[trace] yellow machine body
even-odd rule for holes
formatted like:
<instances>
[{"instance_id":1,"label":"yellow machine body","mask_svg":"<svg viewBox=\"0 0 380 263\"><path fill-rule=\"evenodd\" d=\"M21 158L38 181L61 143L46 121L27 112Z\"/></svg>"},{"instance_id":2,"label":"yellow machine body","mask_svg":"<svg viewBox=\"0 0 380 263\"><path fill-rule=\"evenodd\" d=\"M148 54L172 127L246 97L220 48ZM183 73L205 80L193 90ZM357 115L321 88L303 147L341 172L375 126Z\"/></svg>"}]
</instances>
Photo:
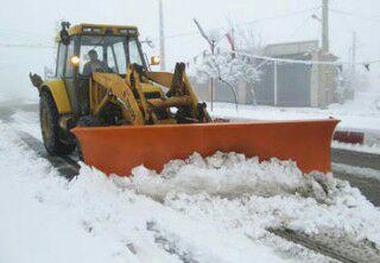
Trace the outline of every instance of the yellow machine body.
<instances>
[{"instance_id":1,"label":"yellow machine body","mask_svg":"<svg viewBox=\"0 0 380 263\"><path fill-rule=\"evenodd\" d=\"M51 80L43 82L41 89L44 90L44 89L49 91L52 95L56 104L59 113L62 114L68 114L72 113L71 106L65 86L65 85L64 81L56 79L57 80Z\"/></svg>"},{"instance_id":2,"label":"yellow machine body","mask_svg":"<svg viewBox=\"0 0 380 263\"><path fill-rule=\"evenodd\" d=\"M131 168L142 164L149 168L160 170L166 162L176 158L183 159L194 152L198 152L205 156L212 154L217 151L244 153L247 157L258 156L262 161L275 157L284 160L294 160L303 172L319 171L326 172L331 171L330 150L332 136L338 121L333 119L308 121L303 121L232 123L214 123L208 114L205 103L200 103L185 71L185 63L177 63L174 73L160 72L153 72L146 63L138 37L138 29L133 26L123 26L82 24L70 27L69 23L62 23L62 30L57 38L60 53L61 47L68 53L70 44L72 53L56 64L62 63L67 73L67 67L71 67L72 77L45 81L37 75L29 75L33 84L39 89L44 107L41 116L57 116L51 113L50 98L41 91L49 91L60 119L49 118L41 121L43 129L45 147L51 152L68 154L73 151L72 143L79 142L85 163L100 169L108 174L116 173L120 175L129 176ZM126 59L123 72L117 67L102 71L94 71L83 80L80 64L68 64L72 61L79 62L82 58L81 45L93 46L103 51L103 59L98 64L107 64L110 56L114 56L116 66L117 59ZM131 61L129 44L134 41L140 64ZM117 56L113 49L116 42L121 44L125 53ZM46 134L54 135L50 141ZM74 133L77 139L70 139ZM109 47L112 52L108 53Z\"/></svg>"}]
</instances>

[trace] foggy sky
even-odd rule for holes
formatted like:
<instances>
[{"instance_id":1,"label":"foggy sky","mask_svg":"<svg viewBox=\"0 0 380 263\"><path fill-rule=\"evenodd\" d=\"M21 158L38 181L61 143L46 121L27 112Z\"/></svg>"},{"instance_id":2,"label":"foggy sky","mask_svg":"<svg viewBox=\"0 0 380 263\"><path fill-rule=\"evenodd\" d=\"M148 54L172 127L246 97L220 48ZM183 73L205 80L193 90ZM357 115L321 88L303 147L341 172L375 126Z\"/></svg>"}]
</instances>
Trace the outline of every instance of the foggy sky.
<instances>
[{"instance_id":1,"label":"foggy sky","mask_svg":"<svg viewBox=\"0 0 380 263\"><path fill-rule=\"evenodd\" d=\"M110 0L106 1L72 0L41 0L37 1L19 0L7 1L7 7L0 10L0 31L7 30L24 31L36 32L45 39L49 39L56 22L60 19L66 19L76 24L84 21L123 24L135 24L139 26L143 35L148 35L152 38L157 38L156 32L158 27L157 0ZM272 17L315 7L322 5L320 0L190 0L164 0L165 12L166 36L195 31L192 18L197 17L206 28L219 28L228 25L228 20L232 21L237 24L268 17ZM380 56L380 35L378 31L380 24L380 0L331 0L331 8L354 13L358 16L377 17L379 22L344 15L331 13L331 49L341 57L347 57L347 49L351 44L352 32L357 31L360 44L358 52L359 58L366 59ZM319 22L310 18L312 11L308 13L301 14L286 18L268 20L249 25L258 35L264 43L283 42L297 40L320 39L320 27ZM205 47L200 36L194 36L171 38L167 39L168 55L181 57Z\"/></svg>"},{"instance_id":2,"label":"foggy sky","mask_svg":"<svg viewBox=\"0 0 380 263\"><path fill-rule=\"evenodd\" d=\"M73 24L83 22L120 24L133 24L139 26L143 38L148 35L151 39L158 40L158 7L157 0L109 0L105 1L75 0L14 0L7 1L5 6L0 11L0 43L53 43L53 33L57 23L61 19L69 20ZM166 35L170 38L166 40L166 49L170 68L175 61L189 59L207 47L206 43L196 34L175 38L171 36L183 33L197 33L192 20L196 16L205 28L224 28L227 32L229 21L240 24L269 17L276 17L320 6L322 0L173 0L164 0ZM357 16L348 16L340 14L330 13L330 32L332 52L347 62L349 49L352 41L352 32L356 31L358 35L358 60L380 59L380 0L331 0L331 8L355 14ZM291 16L265 20L244 26L253 30L263 44L304 40L320 40L320 23L310 18L314 11L310 11L305 13ZM3 54L9 54L16 51L8 50L0 47L0 55L3 60L12 61L18 58L22 60L23 55L17 55L7 60ZM34 54L36 63L39 55L46 57L47 50L36 49L29 52ZM2 74L4 65L0 63L0 74ZM320 16L320 10L315 13ZM152 53L159 53L155 49Z\"/></svg>"}]
</instances>

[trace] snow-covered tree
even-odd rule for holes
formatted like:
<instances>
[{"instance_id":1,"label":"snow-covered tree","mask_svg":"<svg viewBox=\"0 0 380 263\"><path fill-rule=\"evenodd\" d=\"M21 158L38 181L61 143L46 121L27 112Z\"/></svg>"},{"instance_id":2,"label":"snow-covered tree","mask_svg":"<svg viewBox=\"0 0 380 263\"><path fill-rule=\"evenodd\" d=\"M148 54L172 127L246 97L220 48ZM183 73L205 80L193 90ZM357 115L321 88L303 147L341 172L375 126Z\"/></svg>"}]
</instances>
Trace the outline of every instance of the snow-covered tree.
<instances>
[{"instance_id":1,"label":"snow-covered tree","mask_svg":"<svg viewBox=\"0 0 380 263\"><path fill-rule=\"evenodd\" d=\"M255 100L255 88L260 79L260 71L255 60L248 56L239 54L239 52L235 53L231 50L227 50L232 48L227 45L226 48L218 48L214 55L205 52L202 57L197 59L195 63L195 68L194 72L197 77L205 81L211 78L217 79L228 86L231 87L236 95L236 90L240 84L246 85L250 91L254 102ZM247 31L237 31L233 38L234 44L234 50L239 51L244 51L244 53L258 54L261 51L260 46L255 39L254 35ZM222 39L218 35L217 39Z\"/></svg>"},{"instance_id":2,"label":"snow-covered tree","mask_svg":"<svg viewBox=\"0 0 380 263\"><path fill-rule=\"evenodd\" d=\"M256 69L256 65L253 60L246 56L239 56L241 55L232 56L230 52L222 52L215 55L206 55L196 66L197 73L201 76L206 77L218 79L234 84L238 83L241 81L249 85L255 85L259 81L260 77L260 72Z\"/></svg>"}]
</instances>

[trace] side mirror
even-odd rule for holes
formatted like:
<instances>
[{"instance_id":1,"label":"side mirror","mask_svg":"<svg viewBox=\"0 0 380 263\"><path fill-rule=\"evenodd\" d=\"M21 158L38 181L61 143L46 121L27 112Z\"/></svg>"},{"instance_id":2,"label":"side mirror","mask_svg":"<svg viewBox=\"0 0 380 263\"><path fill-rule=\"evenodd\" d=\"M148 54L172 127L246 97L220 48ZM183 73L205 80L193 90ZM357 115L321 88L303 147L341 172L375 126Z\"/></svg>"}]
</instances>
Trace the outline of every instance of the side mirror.
<instances>
[{"instance_id":1,"label":"side mirror","mask_svg":"<svg viewBox=\"0 0 380 263\"><path fill-rule=\"evenodd\" d=\"M61 28L60 34L61 42L65 45L69 45L70 43L70 37L68 31L68 30L70 27L70 23L68 22L62 22L61 24L62 30Z\"/></svg>"},{"instance_id":2,"label":"side mirror","mask_svg":"<svg viewBox=\"0 0 380 263\"><path fill-rule=\"evenodd\" d=\"M155 66L160 64L160 57L158 56L153 56L151 57L151 61L150 65Z\"/></svg>"}]
</instances>

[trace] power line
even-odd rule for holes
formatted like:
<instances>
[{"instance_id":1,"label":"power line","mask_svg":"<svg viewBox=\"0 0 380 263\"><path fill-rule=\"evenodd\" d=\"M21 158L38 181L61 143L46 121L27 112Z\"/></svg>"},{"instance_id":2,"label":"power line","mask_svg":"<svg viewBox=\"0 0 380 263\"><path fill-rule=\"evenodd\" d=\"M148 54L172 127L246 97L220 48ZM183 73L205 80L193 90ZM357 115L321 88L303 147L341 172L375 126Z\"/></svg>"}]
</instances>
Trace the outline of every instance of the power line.
<instances>
[{"instance_id":1,"label":"power line","mask_svg":"<svg viewBox=\"0 0 380 263\"><path fill-rule=\"evenodd\" d=\"M257 59L262 59L262 60L278 62L283 63L297 64L314 65L331 65L336 66L349 65L353 65L353 63L351 62L342 61L338 62L324 61L318 61L308 60L310 61L299 60L289 59L277 58L265 56L256 55L245 52L227 50L229 51L225 51L229 53L234 53L238 55L249 57ZM354 63L354 65L358 65L367 66L372 65L370 64L380 63L380 60L369 60L371 61L366 61L358 62Z\"/></svg>"},{"instance_id":2,"label":"power line","mask_svg":"<svg viewBox=\"0 0 380 263\"><path fill-rule=\"evenodd\" d=\"M250 21L237 24L235 25L238 26L246 26L267 21L272 21L299 15L307 13L314 12L320 9L321 7L320 6L316 7L302 10L279 15L275 16L265 17L258 19ZM195 31L189 31L187 32L179 33L165 36L165 39L179 38L184 37L194 36L199 34L199 32ZM224 27L218 27L216 28L212 28L211 31L218 31L223 30L226 28ZM158 40L158 38L153 38L153 40Z\"/></svg>"},{"instance_id":3,"label":"power line","mask_svg":"<svg viewBox=\"0 0 380 263\"><path fill-rule=\"evenodd\" d=\"M320 6L312 8L311 8L293 12L285 14L275 16L267 17L262 18L239 24L237 25L248 25L262 22L276 20L285 18L289 17L303 14L308 13L312 11L314 12L320 9L322 7Z\"/></svg>"},{"instance_id":4,"label":"power line","mask_svg":"<svg viewBox=\"0 0 380 263\"><path fill-rule=\"evenodd\" d=\"M366 16L368 15L357 14L350 12L342 10L331 8L333 9L330 9L331 12L342 15L355 17L357 18L366 20L376 22L380 22L380 18L372 17Z\"/></svg>"}]
</instances>

